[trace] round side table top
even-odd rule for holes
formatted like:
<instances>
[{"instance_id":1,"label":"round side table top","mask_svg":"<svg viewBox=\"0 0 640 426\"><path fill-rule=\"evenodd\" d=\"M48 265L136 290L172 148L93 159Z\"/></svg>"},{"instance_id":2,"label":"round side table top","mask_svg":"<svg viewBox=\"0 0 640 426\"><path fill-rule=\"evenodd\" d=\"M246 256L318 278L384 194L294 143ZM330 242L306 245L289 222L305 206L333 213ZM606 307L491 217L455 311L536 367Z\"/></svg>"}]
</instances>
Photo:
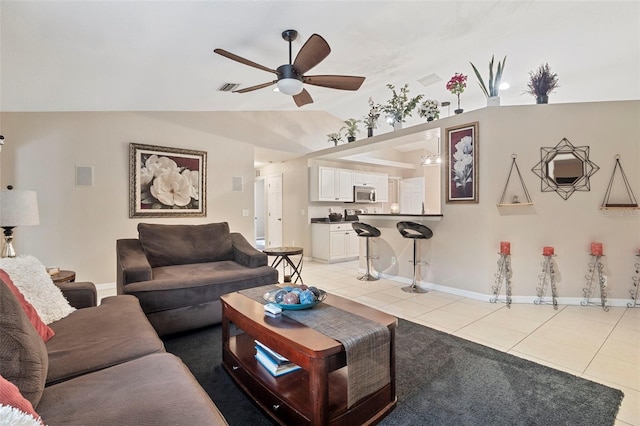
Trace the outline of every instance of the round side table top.
<instances>
[{"instance_id":1,"label":"round side table top","mask_svg":"<svg viewBox=\"0 0 640 426\"><path fill-rule=\"evenodd\" d=\"M292 255L303 254L303 247L297 247L285 246L283 247L269 247L264 249L263 252L268 255L273 256Z\"/></svg>"},{"instance_id":2,"label":"round side table top","mask_svg":"<svg viewBox=\"0 0 640 426\"><path fill-rule=\"evenodd\" d=\"M76 277L76 275L75 271L65 270L61 270L56 274L51 275L52 281L55 283L74 282Z\"/></svg>"}]
</instances>

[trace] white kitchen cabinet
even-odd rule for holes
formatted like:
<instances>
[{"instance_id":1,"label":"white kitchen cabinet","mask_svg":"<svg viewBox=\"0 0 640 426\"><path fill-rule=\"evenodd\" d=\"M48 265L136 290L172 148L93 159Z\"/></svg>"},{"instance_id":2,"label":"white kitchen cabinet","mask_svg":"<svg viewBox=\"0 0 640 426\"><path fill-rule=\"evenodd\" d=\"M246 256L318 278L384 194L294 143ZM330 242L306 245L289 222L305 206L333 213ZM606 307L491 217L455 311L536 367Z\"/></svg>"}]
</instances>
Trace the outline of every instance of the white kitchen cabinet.
<instances>
[{"instance_id":1,"label":"white kitchen cabinet","mask_svg":"<svg viewBox=\"0 0 640 426\"><path fill-rule=\"evenodd\" d=\"M316 260L332 263L353 260L359 258L359 238L353 229L351 223L344 222L340 223L312 223L312 257Z\"/></svg>"},{"instance_id":2,"label":"white kitchen cabinet","mask_svg":"<svg viewBox=\"0 0 640 426\"><path fill-rule=\"evenodd\" d=\"M353 174L351 170L341 169L320 166L310 168L310 201L328 201L353 202Z\"/></svg>"},{"instance_id":3,"label":"white kitchen cabinet","mask_svg":"<svg viewBox=\"0 0 640 426\"><path fill-rule=\"evenodd\" d=\"M376 202L388 202L389 198L388 175L386 174L377 173L373 175L375 179L374 184L375 189L376 187Z\"/></svg>"},{"instance_id":4,"label":"white kitchen cabinet","mask_svg":"<svg viewBox=\"0 0 640 426\"><path fill-rule=\"evenodd\" d=\"M358 186L375 187L375 174L369 172L353 171L353 185Z\"/></svg>"}]
</instances>

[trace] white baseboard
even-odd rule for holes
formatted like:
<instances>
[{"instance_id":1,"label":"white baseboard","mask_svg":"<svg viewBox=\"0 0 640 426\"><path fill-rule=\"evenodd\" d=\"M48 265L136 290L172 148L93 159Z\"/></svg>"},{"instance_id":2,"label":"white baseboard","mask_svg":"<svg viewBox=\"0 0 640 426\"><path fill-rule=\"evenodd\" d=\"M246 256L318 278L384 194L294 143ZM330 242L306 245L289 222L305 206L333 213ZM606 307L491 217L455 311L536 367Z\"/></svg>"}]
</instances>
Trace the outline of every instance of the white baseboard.
<instances>
[{"instance_id":1,"label":"white baseboard","mask_svg":"<svg viewBox=\"0 0 640 426\"><path fill-rule=\"evenodd\" d=\"M423 288L442 292L472 299L489 302L494 295L475 292L428 282L419 282L418 285ZM584 301L584 297L558 297L556 302L560 305L571 305L580 306ZM537 296L512 296L512 303L525 304L532 304L539 299ZM625 307L633 300L627 299L607 299L606 307ZM409 285L412 283L412 279L385 274L381 274L381 278ZM601 307L601 298L592 298L588 306L593 307ZM543 299L543 304L551 304L551 298L550 296ZM359 272L364 273L365 268L359 268ZM502 302L505 296L501 296L498 302Z\"/></svg>"}]
</instances>

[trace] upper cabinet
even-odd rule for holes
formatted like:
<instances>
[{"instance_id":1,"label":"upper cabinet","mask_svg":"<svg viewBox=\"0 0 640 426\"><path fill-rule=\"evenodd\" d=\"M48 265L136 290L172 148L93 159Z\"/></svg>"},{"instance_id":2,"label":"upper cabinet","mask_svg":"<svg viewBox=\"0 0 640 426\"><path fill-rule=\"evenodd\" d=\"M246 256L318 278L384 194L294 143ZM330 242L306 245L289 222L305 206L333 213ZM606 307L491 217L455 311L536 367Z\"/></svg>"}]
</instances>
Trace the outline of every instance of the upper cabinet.
<instances>
[{"instance_id":1,"label":"upper cabinet","mask_svg":"<svg viewBox=\"0 0 640 426\"><path fill-rule=\"evenodd\" d=\"M374 182L374 186L376 189L376 200L379 202L389 202L389 193L388 174L377 173L373 175L375 180Z\"/></svg>"},{"instance_id":2,"label":"upper cabinet","mask_svg":"<svg viewBox=\"0 0 640 426\"><path fill-rule=\"evenodd\" d=\"M353 173L353 182L354 186L360 186L375 187L375 173L355 171Z\"/></svg>"},{"instance_id":3,"label":"upper cabinet","mask_svg":"<svg viewBox=\"0 0 640 426\"><path fill-rule=\"evenodd\" d=\"M356 171L345 169L321 166L314 166L310 168L310 201L347 202L353 202L353 186L362 186L376 188L376 200L379 202L388 202L388 174Z\"/></svg>"},{"instance_id":4,"label":"upper cabinet","mask_svg":"<svg viewBox=\"0 0 640 426\"><path fill-rule=\"evenodd\" d=\"M353 172L350 170L319 166L310 168L310 201L328 201L353 202Z\"/></svg>"}]
</instances>

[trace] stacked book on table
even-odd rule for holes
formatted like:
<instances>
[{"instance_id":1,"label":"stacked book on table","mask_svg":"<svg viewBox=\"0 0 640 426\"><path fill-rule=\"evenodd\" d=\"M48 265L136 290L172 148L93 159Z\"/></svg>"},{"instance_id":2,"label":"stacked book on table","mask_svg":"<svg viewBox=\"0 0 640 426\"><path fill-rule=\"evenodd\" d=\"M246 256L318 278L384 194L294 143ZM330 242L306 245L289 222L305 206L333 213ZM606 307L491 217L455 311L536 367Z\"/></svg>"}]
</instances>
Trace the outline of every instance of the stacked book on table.
<instances>
[{"instance_id":1,"label":"stacked book on table","mask_svg":"<svg viewBox=\"0 0 640 426\"><path fill-rule=\"evenodd\" d=\"M275 377L277 377L287 373L295 371L301 368L301 367L293 363L257 340L255 340L255 345L256 353L255 358L267 371Z\"/></svg>"}]
</instances>

